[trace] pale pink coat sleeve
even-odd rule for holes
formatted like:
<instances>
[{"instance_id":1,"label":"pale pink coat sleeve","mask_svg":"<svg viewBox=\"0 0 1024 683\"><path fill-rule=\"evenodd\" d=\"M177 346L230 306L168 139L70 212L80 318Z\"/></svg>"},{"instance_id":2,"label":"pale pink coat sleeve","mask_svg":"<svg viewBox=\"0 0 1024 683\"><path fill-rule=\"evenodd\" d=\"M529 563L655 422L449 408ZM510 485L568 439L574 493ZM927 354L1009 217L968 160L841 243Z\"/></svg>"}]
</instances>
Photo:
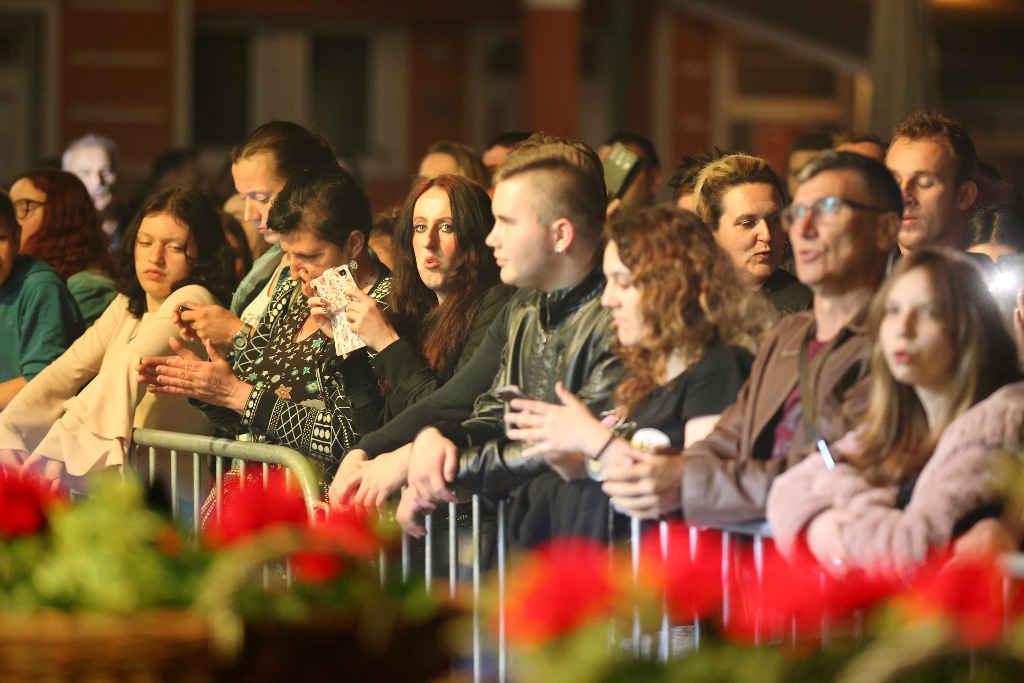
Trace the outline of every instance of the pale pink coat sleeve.
<instances>
[{"instance_id":1,"label":"pale pink coat sleeve","mask_svg":"<svg viewBox=\"0 0 1024 683\"><path fill-rule=\"evenodd\" d=\"M905 576L923 561L931 550L949 543L954 525L965 515L979 507L1000 500L1002 479L1006 474L1002 465L1021 452L1024 429L1024 383L1017 383L1003 388L962 415L947 427L917 481L910 501L903 510L895 508L896 489L871 487L865 480L860 491L848 483L841 487L838 480L856 475L847 469L828 472L822 464L819 471L810 463L802 485L812 497L833 494L835 498L829 507L819 498L817 510L802 501L796 505L804 514L793 514L776 509L772 524L778 523L788 550L814 515L830 507L851 512L855 518L841 527L842 540L852 565L868 569L895 569ZM779 492L775 507L784 507L784 497L800 498L799 481L795 479L793 487ZM836 481L826 484L820 483L828 478ZM849 495L838 495L841 488Z\"/></svg>"}]
</instances>

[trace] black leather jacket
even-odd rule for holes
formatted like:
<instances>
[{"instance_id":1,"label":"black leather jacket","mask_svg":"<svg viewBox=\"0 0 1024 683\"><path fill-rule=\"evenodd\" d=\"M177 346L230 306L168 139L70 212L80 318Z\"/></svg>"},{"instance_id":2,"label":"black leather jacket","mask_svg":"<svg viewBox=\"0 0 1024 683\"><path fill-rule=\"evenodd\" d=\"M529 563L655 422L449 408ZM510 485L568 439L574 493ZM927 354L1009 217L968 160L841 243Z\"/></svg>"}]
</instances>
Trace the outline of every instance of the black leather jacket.
<instances>
[{"instance_id":1,"label":"black leather jacket","mask_svg":"<svg viewBox=\"0 0 1024 683\"><path fill-rule=\"evenodd\" d=\"M605 280L600 270L595 270L575 286L549 293L533 291L520 293L510 314L508 342L503 350L498 373L489 391L477 398L472 416L457 426L442 427L442 431L461 448L457 485L492 500L503 498L510 490L551 469L542 458L524 458L520 455L526 444L507 440L503 418L508 405L494 394L494 388L514 383L541 400L558 403L554 388L559 380L595 413L609 409L613 391L622 378L622 367L611 350L610 312L599 304Z\"/></svg>"}]
</instances>

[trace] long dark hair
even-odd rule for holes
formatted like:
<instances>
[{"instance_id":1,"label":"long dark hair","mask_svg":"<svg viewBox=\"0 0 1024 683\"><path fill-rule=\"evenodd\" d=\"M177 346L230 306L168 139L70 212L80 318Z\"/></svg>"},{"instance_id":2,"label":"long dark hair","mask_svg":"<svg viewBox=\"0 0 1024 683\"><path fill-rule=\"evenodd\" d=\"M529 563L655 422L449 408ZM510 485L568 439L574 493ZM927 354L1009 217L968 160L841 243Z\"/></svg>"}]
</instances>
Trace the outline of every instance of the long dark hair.
<instances>
[{"instance_id":1,"label":"long dark hair","mask_svg":"<svg viewBox=\"0 0 1024 683\"><path fill-rule=\"evenodd\" d=\"M196 244L198 256L185 279L172 285L172 291L189 284L195 284L205 287L221 302L229 302L233 287L233 257L215 208L206 196L197 190L181 187L173 187L149 196L125 232L120 274L116 288L129 299L128 310L133 317L140 319L147 309L146 295L138 279L135 266L135 246L141 223L146 217L164 214L172 217L188 229Z\"/></svg>"},{"instance_id":2,"label":"long dark hair","mask_svg":"<svg viewBox=\"0 0 1024 683\"><path fill-rule=\"evenodd\" d=\"M392 321L400 335L414 337L431 368L436 371L446 366L451 352L462 347L485 290L499 282L499 271L490 250L483 242L494 223L490 199L484 189L478 183L461 176L446 174L423 182L412 191L406 200L396 224L393 248L394 266L391 295ZM414 211L417 200L428 190L436 187L445 191L449 199L456 243L463 262L454 275L455 280L443 303L439 305L436 294L425 285L420 278L412 245Z\"/></svg>"},{"instance_id":3,"label":"long dark hair","mask_svg":"<svg viewBox=\"0 0 1024 683\"><path fill-rule=\"evenodd\" d=\"M44 168L21 173L14 181L26 179L47 196L43 206L44 213L39 229L21 244L21 252L50 264L66 278L84 270L94 269L112 275L116 267L108 249L109 241L100 228L99 215L85 186L77 176L66 171Z\"/></svg>"}]
</instances>

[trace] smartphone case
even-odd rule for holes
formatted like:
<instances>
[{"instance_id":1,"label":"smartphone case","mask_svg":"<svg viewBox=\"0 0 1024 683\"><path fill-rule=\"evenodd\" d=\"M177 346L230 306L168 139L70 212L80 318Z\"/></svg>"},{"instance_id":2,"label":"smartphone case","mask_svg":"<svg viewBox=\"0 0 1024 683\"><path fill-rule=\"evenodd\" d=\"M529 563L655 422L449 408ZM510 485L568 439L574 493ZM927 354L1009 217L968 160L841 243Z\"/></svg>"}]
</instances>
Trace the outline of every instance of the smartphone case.
<instances>
[{"instance_id":1,"label":"smartphone case","mask_svg":"<svg viewBox=\"0 0 1024 683\"><path fill-rule=\"evenodd\" d=\"M340 356L346 355L366 345L352 329L345 313L349 299L344 295L345 290L358 287L347 266L340 266L328 270L310 283L329 311L334 334L336 353Z\"/></svg>"}]
</instances>

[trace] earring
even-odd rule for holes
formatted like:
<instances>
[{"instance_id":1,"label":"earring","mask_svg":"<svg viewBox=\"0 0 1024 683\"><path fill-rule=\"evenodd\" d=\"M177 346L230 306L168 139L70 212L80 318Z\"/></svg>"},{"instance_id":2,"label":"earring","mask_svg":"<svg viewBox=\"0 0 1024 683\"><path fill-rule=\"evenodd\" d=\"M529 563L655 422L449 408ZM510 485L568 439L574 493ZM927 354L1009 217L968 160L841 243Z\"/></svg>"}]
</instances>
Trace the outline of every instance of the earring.
<instances>
[{"instance_id":1,"label":"earring","mask_svg":"<svg viewBox=\"0 0 1024 683\"><path fill-rule=\"evenodd\" d=\"M358 269L358 265L357 261L353 258L348 264L351 271L354 271Z\"/></svg>"}]
</instances>

